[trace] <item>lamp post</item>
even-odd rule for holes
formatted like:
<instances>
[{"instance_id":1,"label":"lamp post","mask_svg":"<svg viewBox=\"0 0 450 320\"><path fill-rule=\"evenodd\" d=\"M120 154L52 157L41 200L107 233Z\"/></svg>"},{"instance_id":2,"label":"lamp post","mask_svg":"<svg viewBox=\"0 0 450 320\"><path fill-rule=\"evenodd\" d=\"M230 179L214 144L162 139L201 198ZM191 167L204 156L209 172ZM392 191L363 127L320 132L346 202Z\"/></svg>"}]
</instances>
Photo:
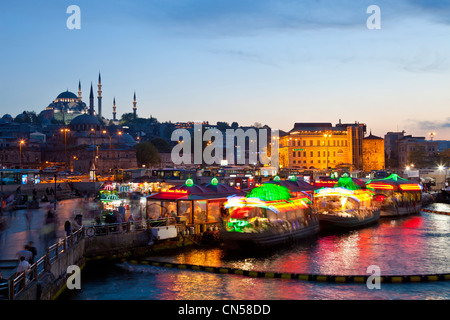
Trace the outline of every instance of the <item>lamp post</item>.
<instances>
[{"instance_id":1,"label":"lamp post","mask_svg":"<svg viewBox=\"0 0 450 320\"><path fill-rule=\"evenodd\" d=\"M432 140L433 142L433 139L436 134L435 132L430 132L429 134L431 142Z\"/></svg>"},{"instance_id":2,"label":"lamp post","mask_svg":"<svg viewBox=\"0 0 450 320\"><path fill-rule=\"evenodd\" d=\"M20 157L19 162L20 160L20 167L18 168L22 169L22 146L25 142L24 140L20 140L19 145L20 153Z\"/></svg>"},{"instance_id":3,"label":"lamp post","mask_svg":"<svg viewBox=\"0 0 450 320\"><path fill-rule=\"evenodd\" d=\"M67 173L67 151L66 138L67 132L70 132L70 129L66 128L59 130L64 133L64 137L65 151L65 157L64 161L65 165L65 170Z\"/></svg>"}]
</instances>

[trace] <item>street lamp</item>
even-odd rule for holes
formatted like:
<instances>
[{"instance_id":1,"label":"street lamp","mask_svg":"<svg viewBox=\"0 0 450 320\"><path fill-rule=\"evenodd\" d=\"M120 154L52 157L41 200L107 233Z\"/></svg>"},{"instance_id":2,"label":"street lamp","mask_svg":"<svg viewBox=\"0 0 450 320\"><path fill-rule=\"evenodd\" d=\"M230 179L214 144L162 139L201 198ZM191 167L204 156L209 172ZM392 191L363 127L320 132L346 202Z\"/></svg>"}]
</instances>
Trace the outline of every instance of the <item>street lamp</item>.
<instances>
[{"instance_id":1,"label":"street lamp","mask_svg":"<svg viewBox=\"0 0 450 320\"><path fill-rule=\"evenodd\" d=\"M19 146L20 150L20 169L22 169L22 146L25 142L24 140L20 140Z\"/></svg>"},{"instance_id":2,"label":"street lamp","mask_svg":"<svg viewBox=\"0 0 450 320\"><path fill-rule=\"evenodd\" d=\"M66 128L59 130L64 133L64 137L65 151L65 157L64 161L65 165L65 170L67 173L67 149L66 138L67 132L70 132L70 129Z\"/></svg>"},{"instance_id":3,"label":"street lamp","mask_svg":"<svg viewBox=\"0 0 450 320\"><path fill-rule=\"evenodd\" d=\"M432 140L433 142L433 139L436 134L435 132L430 132L429 134L431 142Z\"/></svg>"}]
</instances>

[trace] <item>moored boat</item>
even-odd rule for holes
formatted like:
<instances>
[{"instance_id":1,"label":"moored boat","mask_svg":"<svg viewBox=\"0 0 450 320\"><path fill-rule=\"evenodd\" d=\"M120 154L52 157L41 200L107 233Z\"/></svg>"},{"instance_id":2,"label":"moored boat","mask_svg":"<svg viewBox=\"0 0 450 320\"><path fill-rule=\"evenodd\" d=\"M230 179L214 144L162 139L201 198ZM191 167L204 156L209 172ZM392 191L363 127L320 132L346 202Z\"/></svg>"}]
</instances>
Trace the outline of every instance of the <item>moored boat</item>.
<instances>
[{"instance_id":1,"label":"moored boat","mask_svg":"<svg viewBox=\"0 0 450 320\"><path fill-rule=\"evenodd\" d=\"M293 197L287 188L282 186L271 184L265 184L255 188L244 197L230 197L225 205L228 210L228 215L224 218L224 222L221 231L221 238L227 248L232 249L258 249L294 243L300 239L312 236L318 233L319 225L317 218L311 212L310 204L312 200L305 195Z\"/></svg>"},{"instance_id":2,"label":"moored boat","mask_svg":"<svg viewBox=\"0 0 450 320\"><path fill-rule=\"evenodd\" d=\"M380 213L381 217L395 217L419 213L422 206L422 186L416 182L405 179L395 174L393 174L388 177L383 179L374 179L367 182L367 188L374 190L375 194L374 198L376 205L380 207Z\"/></svg>"},{"instance_id":3,"label":"moored boat","mask_svg":"<svg viewBox=\"0 0 450 320\"><path fill-rule=\"evenodd\" d=\"M352 190L340 187L333 188L325 188L317 190L314 196L314 213L319 219L321 228L353 229L363 227L377 222L380 217L380 211L375 205L372 199L374 194L370 191L365 189L360 189Z\"/></svg>"}]
</instances>

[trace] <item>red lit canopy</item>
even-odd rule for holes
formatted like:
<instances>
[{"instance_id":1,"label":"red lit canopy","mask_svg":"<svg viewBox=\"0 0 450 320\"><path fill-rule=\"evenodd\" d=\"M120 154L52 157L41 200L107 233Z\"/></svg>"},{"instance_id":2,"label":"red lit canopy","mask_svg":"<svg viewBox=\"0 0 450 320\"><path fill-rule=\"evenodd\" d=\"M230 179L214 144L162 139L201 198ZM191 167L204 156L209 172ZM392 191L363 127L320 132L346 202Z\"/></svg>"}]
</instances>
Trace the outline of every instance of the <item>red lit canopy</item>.
<instances>
[{"instance_id":1,"label":"red lit canopy","mask_svg":"<svg viewBox=\"0 0 450 320\"><path fill-rule=\"evenodd\" d=\"M375 179L371 180L366 184L367 188L378 190L395 191L421 191L422 187L418 183L402 178L395 174L393 174L388 177L381 179Z\"/></svg>"}]
</instances>

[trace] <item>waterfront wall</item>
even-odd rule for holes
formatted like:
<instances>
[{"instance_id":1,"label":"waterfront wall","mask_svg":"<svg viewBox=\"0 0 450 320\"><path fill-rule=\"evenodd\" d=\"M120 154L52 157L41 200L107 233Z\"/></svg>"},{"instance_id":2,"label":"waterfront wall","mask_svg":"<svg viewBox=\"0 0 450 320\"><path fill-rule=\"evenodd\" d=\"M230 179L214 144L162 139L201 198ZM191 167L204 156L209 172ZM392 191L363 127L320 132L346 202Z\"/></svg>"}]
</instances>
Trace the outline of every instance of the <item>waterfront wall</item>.
<instances>
[{"instance_id":1,"label":"waterfront wall","mask_svg":"<svg viewBox=\"0 0 450 320\"><path fill-rule=\"evenodd\" d=\"M85 247L85 258L102 258L106 256L115 258L122 257L145 254L147 251L150 252L151 248L148 244L150 240L150 233L147 229L146 230L138 231L126 233L113 234L106 236L97 236L84 238L86 242Z\"/></svg>"},{"instance_id":2,"label":"waterfront wall","mask_svg":"<svg viewBox=\"0 0 450 320\"><path fill-rule=\"evenodd\" d=\"M152 246L148 246L150 239L150 232L146 230L132 232L112 234L105 236L97 236L89 237L85 236L75 245L52 259L50 264L43 267L46 271L41 273L36 280L31 282L24 291L15 296L14 300L52 300L57 298L66 288L66 281L71 274L67 274L67 268L72 265L77 265L82 269L85 265L87 260L94 259L112 258L142 256L146 255L152 251Z\"/></svg>"},{"instance_id":3,"label":"waterfront wall","mask_svg":"<svg viewBox=\"0 0 450 320\"><path fill-rule=\"evenodd\" d=\"M63 293L67 286L67 279L71 274L67 274L67 268L72 265L77 265L82 269L88 261L101 259L112 260L128 258L133 259L151 256L157 251L191 245L196 242L193 235L158 241L155 240L149 243L152 240L151 229L137 230L131 231L126 224L122 224L122 230L106 235L101 235L87 236L85 230L80 230L79 237L77 235L76 243L72 244L72 240L64 244L60 243L49 248L53 253L58 252L53 258L49 258L50 264L44 265L44 272L40 272L34 280L28 284L24 290L14 296L13 300L51 300L56 299Z\"/></svg>"}]
</instances>

